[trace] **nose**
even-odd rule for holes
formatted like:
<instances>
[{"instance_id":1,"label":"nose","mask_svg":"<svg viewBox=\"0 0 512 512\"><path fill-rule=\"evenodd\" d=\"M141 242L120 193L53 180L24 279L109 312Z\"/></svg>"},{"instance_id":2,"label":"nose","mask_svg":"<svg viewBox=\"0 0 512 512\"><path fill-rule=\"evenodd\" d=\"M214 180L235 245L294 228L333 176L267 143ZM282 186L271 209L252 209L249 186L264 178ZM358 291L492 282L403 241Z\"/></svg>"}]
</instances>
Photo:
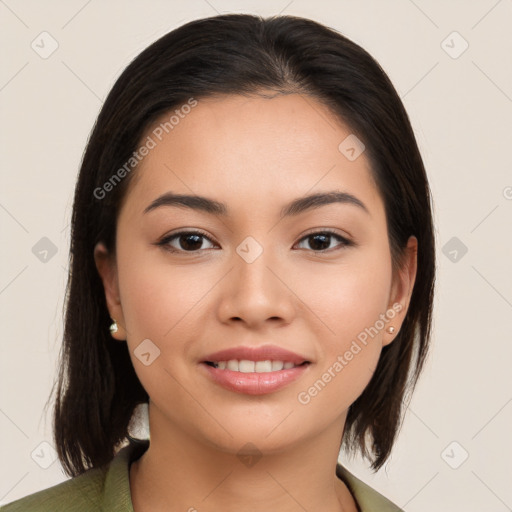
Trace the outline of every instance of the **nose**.
<instances>
[{"instance_id":1,"label":"nose","mask_svg":"<svg viewBox=\"0 0 512 512\"><path fill-rule=\"evenodd\" d=\"M270 251L264 250L254 261L246 260L238 254L234 254L231 269L220 284L220 298L217 311L220 321L224 323L243 322L246 326L254 329L262 327L269 322L287 324L292 321L296 313L295 301L297 300L293 292L289 287L290 274L284 270L284 266L278 263L275 258L271 258Z\"/></svg>"}]
</instances>

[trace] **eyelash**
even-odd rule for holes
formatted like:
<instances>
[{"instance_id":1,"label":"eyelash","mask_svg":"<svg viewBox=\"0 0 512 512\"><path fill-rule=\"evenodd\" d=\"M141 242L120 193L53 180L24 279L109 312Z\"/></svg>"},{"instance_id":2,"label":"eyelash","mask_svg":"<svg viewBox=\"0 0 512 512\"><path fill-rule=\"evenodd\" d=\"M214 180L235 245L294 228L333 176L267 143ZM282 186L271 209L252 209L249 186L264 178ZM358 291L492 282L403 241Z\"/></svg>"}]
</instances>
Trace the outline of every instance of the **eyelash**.
<instances>
[{"instance_id":1,"label":"eyelash","mask_svg":"<svg viewBox=\"0 0 512 512\"><path fill-rule=\"evenodd\" d=\"M180 249L173 248L169 244L171 241L185 235L197 235L205 238L213 244L214 243L207 234L199 230L193 230L189 231L183 231L166 236L154 245L163 247L166 250L172 253L181 253L188 254L197 253L206 250L208 249L201 249L193 251L187 251ZM303 236L299 241L299 243L308 238L318 235L324 234L338 239L341 243L337 248L333 248L316 251L312 250L315 254L322 253L332 252L352 246L356 246L354 242L340 235L336 232L327 228L322 230L311 232Z\"/></svg>"}]
</instances>

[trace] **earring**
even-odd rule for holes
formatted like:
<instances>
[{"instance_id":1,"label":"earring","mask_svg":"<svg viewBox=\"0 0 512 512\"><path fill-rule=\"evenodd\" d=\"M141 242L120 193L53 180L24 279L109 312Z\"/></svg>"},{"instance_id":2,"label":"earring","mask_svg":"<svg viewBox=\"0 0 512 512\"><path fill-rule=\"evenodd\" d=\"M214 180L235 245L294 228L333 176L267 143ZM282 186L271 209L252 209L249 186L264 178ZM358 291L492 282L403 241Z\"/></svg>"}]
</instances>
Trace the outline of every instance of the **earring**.
<instances>
[{"instance_id":1,"label":"earring","mask_svg":"<svg viewBox=\"0 0 512 512\"><path fill-rule=\"evenodd\" d=\"M112 335L117 333L119 329L117 323L117 322L114 318L113 320L112 318L113 322L110 326L110 332Z\"/></svg>"},{"instance_id":2,"label":"earring","mask_svg":"<svg viewBox=\"0 0 512 512\"><path fill-rule=\"evenodd\" d=\"M395 327L391 326L387 328L387 332L390 334L393 334L395 331Z\"/></svg>"}]
</instances>

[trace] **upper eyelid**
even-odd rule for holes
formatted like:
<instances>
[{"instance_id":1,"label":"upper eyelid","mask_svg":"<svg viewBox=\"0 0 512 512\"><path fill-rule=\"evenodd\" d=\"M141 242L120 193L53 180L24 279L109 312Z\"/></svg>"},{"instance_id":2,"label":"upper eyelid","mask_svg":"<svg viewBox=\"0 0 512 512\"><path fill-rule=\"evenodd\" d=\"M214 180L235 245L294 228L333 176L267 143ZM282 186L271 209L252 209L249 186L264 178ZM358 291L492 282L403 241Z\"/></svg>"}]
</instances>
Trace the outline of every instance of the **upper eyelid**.
<instances>
[{"instance_id":1,"label":"upper eyelid","mask_svg":"<svg viewBox=\"0 0 512 512\"><path fill-rule=\"evenodd\" d=\"M308 231L300 237L299 241L308 236L315 234L327 233L338 236L345 239L350 240L353 238L348 233L344 234L343 234L339 232L334 228L312 228L312 230Z\"/></svg>"},{"instance_id":2,"label":"upper eyelid","mask_svg":"<svg viewBox=\"0 0 512 512\"><path fill-rule=\"evenodd\" d=\"M210 241L214 241L211 236L204 232L196 228L180 228L180 231L172 232L168 234L163 236L162 239L167 239L178 235L185 234L195 234L200 235L210 240ZM302 235L301 235L300 239L313 234L326 233L326 232L332 234L345 238L350 239L351 235L347 233L343 234L339 233L335 228L329 228L312 228Z\"/></svg>"}]
</instances>

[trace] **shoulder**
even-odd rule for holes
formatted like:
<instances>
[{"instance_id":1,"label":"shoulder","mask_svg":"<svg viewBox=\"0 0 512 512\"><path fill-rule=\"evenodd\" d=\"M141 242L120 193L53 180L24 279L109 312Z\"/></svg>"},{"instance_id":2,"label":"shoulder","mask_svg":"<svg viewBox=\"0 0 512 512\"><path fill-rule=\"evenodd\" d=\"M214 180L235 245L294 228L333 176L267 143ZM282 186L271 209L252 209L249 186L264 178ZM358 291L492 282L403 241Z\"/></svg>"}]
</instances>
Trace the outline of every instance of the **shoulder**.
<instances>
[{"instance_id":1,"label":"shoulder","mask_svg":"<svg viewBox=\"0 0 512 512\"><path fill-rule=\"evenodd\" d=\"M402 512L404 511L384 496L349 472L345 467L340 464L337 464L336 469L336 473L339 478L343 480L350 490L354 497L361 512Z\"/></svg>"},{"instance_id":2,"label":"shoulder","mask_svg":"<svg viewBox=\"0 0 512 512\"><path fill-rule=\"evenodd\" d=\"M90 469L78 476L46 489L34 493L0 507L0 512L85 512L103 510L123 512L132 510L129 483L129 463L144 449L143 445L130 443L119 450L114 458L109 464L99 468Z\"/></svg>"},{"instance_id":3,"label":"shoulder","mask_svg":"<svg viewBox=\"0 0 512 512\"><path fill-rule=\"evenodd\" d=\"M72 512L100 510L101 492L103 485L106 469L97 469L91 469L76 477L58 484L52 487L31 494L6 505L0 507L0 512L44 512L49 511L62 512L67 511Z\"/></svg>"}]
</instances>

